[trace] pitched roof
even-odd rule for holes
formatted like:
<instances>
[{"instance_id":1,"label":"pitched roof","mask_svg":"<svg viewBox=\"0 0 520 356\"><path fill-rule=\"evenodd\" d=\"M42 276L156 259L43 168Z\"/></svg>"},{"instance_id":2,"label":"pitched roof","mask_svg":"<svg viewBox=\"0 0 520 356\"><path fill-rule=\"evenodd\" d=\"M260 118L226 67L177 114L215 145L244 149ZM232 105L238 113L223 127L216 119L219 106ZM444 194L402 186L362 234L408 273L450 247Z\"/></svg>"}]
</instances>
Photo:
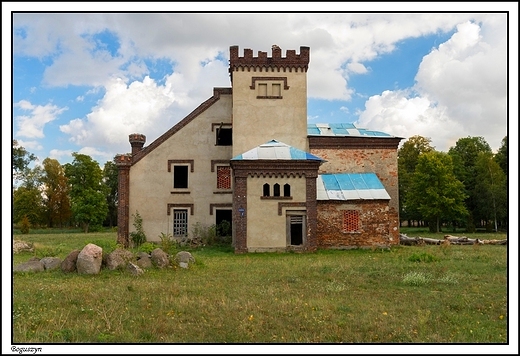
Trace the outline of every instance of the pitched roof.
<instances>
[{"instance_id":1,"label":"pitched roof","mask_svg":"<svg viewBox=\"0 0 520 356\"><path fill-rule=\"evenodd\" d=\"M368 200L383 199L387 200L391 198L375 173L341 173L339 174L319 174L317 180L317 200L359 200L357 199Z\"/></svg>"},{"instance_id":2,"label":"pitched roof","mask_svg":"<svg viewBox=\"0 0 520 356\"><path fill-rule=\"evenodd\" d=\"M302 150L295 148L284 143L275 140L271 140L248 151L231 159L234 160L311 160L324 161L320 158Z\"/></svg>"},{"instance_id":3,"label":"pitched roof","mask_svg":"<svg viewBox=\"0 0 520 356\"><path fill-rule=\"evenodd\" d=\"M307 126L308 136L345 136L368 137L395 137L380 131L369 130L361 128L357 128L354 124L350 123L319 123L315 124L308 124Z\"/></svg>"}]
</instances>

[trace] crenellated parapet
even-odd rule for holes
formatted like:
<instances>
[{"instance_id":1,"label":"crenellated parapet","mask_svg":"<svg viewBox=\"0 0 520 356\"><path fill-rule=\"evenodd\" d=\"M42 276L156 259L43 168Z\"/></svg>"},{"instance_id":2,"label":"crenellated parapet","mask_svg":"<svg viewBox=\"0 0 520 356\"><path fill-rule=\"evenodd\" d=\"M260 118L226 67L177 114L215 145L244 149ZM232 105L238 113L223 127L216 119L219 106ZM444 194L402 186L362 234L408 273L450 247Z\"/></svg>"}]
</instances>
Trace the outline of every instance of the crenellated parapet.
<instances>
[{"instance_id":1,"label":"crenellated parapet","mask_svg":"<svg viewBox=\"0 0 520 356\"><path fill-rule=\"evenodd\" d=\"M265 71L269 69L279 71L302 71L307 72L310 59L310 47L302 46L300 48L300 54L296 54L296 50L286 50L286 57L282 57L282 51L279 46L273 45L272 50L272 56L268 57L266 52L258 51L258 56L254 57L251 49L245 48L243 57L239 57L239 46L230 46L230 64L229 71L232 78L232 72L241 70L242 71Z\"/></svg>"}]
</instances>

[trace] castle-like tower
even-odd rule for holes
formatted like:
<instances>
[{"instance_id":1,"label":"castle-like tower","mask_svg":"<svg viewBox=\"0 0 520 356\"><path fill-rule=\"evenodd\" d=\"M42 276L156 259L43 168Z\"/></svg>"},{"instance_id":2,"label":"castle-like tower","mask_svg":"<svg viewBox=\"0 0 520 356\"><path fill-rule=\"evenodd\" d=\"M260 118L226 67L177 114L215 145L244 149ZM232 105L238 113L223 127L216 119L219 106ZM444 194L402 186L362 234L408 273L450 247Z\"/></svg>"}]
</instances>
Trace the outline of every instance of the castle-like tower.
<instances>
[{"instance_id":1,"label":"castle-like tower","mask_svg":"<svg viewBox=\"0 0 520 356\"><path fill-rule=\"evenodd\" d=\"M310 58L310 47L300 47L300 54L296 54L296 50L286 50L286 57L282 57L282 50L275 44L272 48L272 57L268 57L266 52L259 51L257 57L253 57L253 50L244 48L244 56L240 58L238 46L230 46L230 65L229 69L233 94L233 157L273 139L277 140L304 151L308 151L307 132L307 71Z\"/></svg>"}]
</instances>

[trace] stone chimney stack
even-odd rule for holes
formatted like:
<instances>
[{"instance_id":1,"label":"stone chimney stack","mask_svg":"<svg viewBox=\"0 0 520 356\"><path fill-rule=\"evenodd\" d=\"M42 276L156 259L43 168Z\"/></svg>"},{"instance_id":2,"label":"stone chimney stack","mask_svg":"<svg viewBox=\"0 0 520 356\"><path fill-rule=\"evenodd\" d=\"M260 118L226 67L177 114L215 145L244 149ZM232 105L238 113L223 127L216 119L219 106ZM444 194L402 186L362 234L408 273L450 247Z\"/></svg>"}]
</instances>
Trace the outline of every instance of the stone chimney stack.
<instances>
[{"instance_id":1,"label":"stone chimney stack","mask_svg":"<svg viewBox=\"0 0 520 356\"><path fill-rule=\"evenodd\" d=\"M131 145L132 149L132 155L134 155L143 149L143 147L146 141L146 136L142 134L135 133L129 135L129 141Z\"/></svg>"}]
</instances>

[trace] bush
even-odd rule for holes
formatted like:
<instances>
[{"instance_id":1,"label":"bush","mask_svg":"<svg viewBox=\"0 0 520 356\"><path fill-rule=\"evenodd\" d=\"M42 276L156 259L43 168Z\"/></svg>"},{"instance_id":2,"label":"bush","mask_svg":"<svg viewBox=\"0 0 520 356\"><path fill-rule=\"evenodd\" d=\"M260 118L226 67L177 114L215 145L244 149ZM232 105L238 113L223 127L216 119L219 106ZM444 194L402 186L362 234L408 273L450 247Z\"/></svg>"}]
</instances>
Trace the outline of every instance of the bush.
<instances>
[{"instance_id":1,"label":"bush","mask_svg":"<svg viewBox=\"0 0 520 356\"><path fill-rule=\"evenodd\" d=\"M20 230L22 234L27 234L29 233L30 223L29 218L26 216L28 215L24 215L21 220L20 225Z\"/></svg>"},{"instance_id":2,"label":"bush","mask_svg":"<svg viewBox=\"0 0 520 356\"><path fill-rule=\"evenodd\" d=\"M154 244L150 242L144 242L144 243L140 245L138 250L146 253L149 254L155 249L158 247Z\"/></svg>"},{"instance_id":3,"label":"bush","mask_svg":"<svg viewBox=\"0 0 520 356\"><path fill-rule=\"evenodd\" d=\"M206 226L198 222L192 226L192 236L189 242L193 245L214 245L217 240L216 226L214 225Z\"/></svg>"},{"instance_id":4,"label":"bush","mask_svg":"<svg viewBox=\"0 0 520 356\"><path fill-rule=\"evenodd\" d=\"M142 224L143 224L143 220L138 211L136 209L136 214L131 214L134 219L133 225L135 229L135 231L131 232L130 235L131 239L135 248L146 242L146 236L143 229Z\"/></svg>"}]
</instances>

